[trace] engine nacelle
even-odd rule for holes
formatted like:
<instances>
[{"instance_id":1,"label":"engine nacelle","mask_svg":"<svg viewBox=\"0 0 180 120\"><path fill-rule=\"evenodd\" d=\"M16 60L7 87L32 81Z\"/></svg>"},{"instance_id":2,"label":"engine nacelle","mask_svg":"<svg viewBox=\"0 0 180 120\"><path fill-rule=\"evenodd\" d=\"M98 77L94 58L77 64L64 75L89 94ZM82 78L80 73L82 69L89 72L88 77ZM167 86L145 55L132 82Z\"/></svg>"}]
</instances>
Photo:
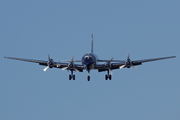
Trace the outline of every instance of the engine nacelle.
<instances>
[{"instance_id":1,"label":"engine nacelle","mask_svg":"<svg viewBox=\"0 0 180 120\"><path fill-rule=\"evenodd\" d=\"M132 66L132 62L129 60L127 60L125 64L126 67L129 68Z\"/></svg>"},{"instance_id":2,"label":"engine nacelle","mask_svg":"<svg viewBox=\"0 0 180 120\"><path fill-rule=\"evenodd\" d=\"M68 66L69 69L73 69L75 65L72 63L71 62Z\"/></svg>"},{"instance_id":3,"label":"engine nacelle","mask_svg":"<svg viewBox=\"0 0 180 120\"><path fill-rule=\"evenodd\" d=\"M54 66L54 62L51 58L50 62L49 60L48 63L47 63L49 67L49 68L53 68Z\"/></svg>"},{"instance_id":4,"label":"engine nacelle","mask_svg":"<svg viewBox=\"0 0 180 120\"><path fill-rule=\"evenodd\" d=\"M132 65L136 66L137 65L141 65L143 63L139 62L132 62Z\"/></svg>"}]
</instances>

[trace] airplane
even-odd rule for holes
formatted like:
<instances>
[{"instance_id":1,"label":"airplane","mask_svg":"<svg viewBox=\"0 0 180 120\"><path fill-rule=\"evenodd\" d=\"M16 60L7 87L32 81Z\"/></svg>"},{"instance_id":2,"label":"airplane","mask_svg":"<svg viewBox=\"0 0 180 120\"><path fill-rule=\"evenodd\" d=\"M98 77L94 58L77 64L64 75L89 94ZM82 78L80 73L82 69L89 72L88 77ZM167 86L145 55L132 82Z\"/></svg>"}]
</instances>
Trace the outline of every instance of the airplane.
<instances>
[{"instance_id":1,"label":"airplane","mask_svg":"<svg viewBox=\"0 0 180 120\"><path fill-rule=\"evenodd\" d=\"M111 80L112 78L112 70L132 67L136 68L137 65L142 65L142 63L159 60L167 59L171 58L175 58L176 56L163 57L159 58L145 59L141 60L137 60L131 61L130 56L130 54L129 53L126 60L113 60L113 56L111 59L107 60L103 60L99 59L97 55L94 53L93 48L93 40L94 42L93 34L90 36L92 37L91 46L91 52L84 55L83 56L81 60L74 60L74 58L73 56L71 60L64 61L54 62L54 60L50 58L50 56L48 53L48 61L41 60L27 59L22 58L6 57L4 58L17 60L24 61L38 63L39 63L39 65L47 66L42 70L46 71L49 68L59 68L63 70L67 70L71 72L71 73L69 76L69 80L75 80L75 76L73 73L74 71L79 72L83 72L83 70L86 70L88 72L87 79L89 82L90 80L90 71L94 69L97 70L99 71L97 72L102 72L107 71L107 73L105 76L105 80ZM79 62L82 64L76 64L73 62ZM102 64L99 64L100 63Z\"/></svg>"}]
</instances>

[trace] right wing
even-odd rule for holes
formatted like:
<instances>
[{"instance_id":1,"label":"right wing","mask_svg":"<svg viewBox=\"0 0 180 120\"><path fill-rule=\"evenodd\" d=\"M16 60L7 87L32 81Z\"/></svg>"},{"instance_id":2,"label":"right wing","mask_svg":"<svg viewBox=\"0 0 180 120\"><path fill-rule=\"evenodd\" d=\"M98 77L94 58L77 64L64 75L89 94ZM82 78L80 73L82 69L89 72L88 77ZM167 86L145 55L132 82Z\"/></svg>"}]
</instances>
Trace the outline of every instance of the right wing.
<instances>
[{"instance_id":1,"label":"right wing","mask_svg":"<svg viewBox=\"0 0 180 120\"><path fill-rule=\"evenodd\" d=\"M4 58L17 60L29 62L40 63L38 64L47 66L47 62L49 61L38 60L30 59L19 58L9 57L4 57Z\"/></svg>"},{"instance_id":2,"label":"right wing","mask_svg":"<svg viewBox=\"0 0 180 120\"><path fill-rule=\"evenodd\" d=\"M50 61L39 60L31 59L20 58L8 57L4 57L4 58L16 60L24 61L28 62L39 63L39 65L48 66L48 62ZM58 62L54 62L53 60L53 66L52 67L63 69L62 68L68 67L69 63ZM78 64L74 64L76 69L80 72L82 72L84 68L83 66ZM68 68L67 70L69 70Z\"/></svg>"}]
</instances>

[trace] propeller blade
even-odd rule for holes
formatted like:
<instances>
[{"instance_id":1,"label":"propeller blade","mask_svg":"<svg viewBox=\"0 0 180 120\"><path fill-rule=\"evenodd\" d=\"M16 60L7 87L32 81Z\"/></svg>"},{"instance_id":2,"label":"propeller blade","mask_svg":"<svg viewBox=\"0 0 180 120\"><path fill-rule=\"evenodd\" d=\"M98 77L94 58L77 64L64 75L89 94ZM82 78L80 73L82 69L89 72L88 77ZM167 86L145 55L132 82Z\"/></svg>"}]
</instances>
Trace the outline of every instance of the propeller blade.
<instances>
[{"instance_id":1,"label":"propeller blade","mask_svg":"<svg viewBox=\"0 0 180 120\"><path fill-rule=\"evenodd\" d=\"M67 70L68 68L69 67L66 67L62 68L62 70Z\"/></svg>"},{"instance_id":2,"label":"propeller blade","mask_svg":"<svg viewBox=\"0 0 180 120\"><path fill-rule=\"evenodd\" d=\"M112 57L109 62L110 62L115 58Z\"/></svg>"},{"instance_id":3,"label":"propeller blade","mask_svg":"<svg viewBox=\"0 0 180 120\"><path fill-rule=\"evenodd\" d=\"M78 69L74 68L74 69L76 72L80 72Z\"/></svg>"},{"instance_id":4,"label":"propeller blade","mask_svg":"<svg viewBox=\"0 0 180 120\"><path fill-rule=\"evenodd\" d=\"M50 56L51 55L47 54L48 58L48 60L50 60Z\"/></svg>"},{"instance_id":5,"label":"propeller blade","mask_svg":"<svg viewBox=\"0 0 180 120\"><path fill-rule=\"evenodd\" d=\"M44 68L43 71L45 71L50 67L48 66Z\"/></svg>"},{"instance_id":6,"label":"propeller blade","mask_svg":"<svg viewBox=\"0 0 180 120\"><path fill-rule=\"evenodd\" d=\"M92 40L93 38L93 34L91 34Z\"/></svg>"},{"instance_id":7,"label":"propeller blade","mask_svg":"<svg viewBox=\"0 0 180 120\"><path fill-rule=\"evenodd\" d=\"M125 67L125 65L123 65L119 67L121 69Z\"/></svg>"},{"instance_id":8,"label":"propeller blade","mask_svg":"<svg viewBox=\"0 0 180 120\"><path fill-rule=\"evenodd\" d=\"M130 59L130 54L129 52L127 58Z\"/></svg>"},{"instance_id":9,"label":"propeller blade","mask_svg":"<svg viewBox=\"0 0 180 120\"><path fill-rule=\"evenodd\" d=\"M74 58L74 56L72 56L71 60L71 64L73 62Z\"/></svg>"}]
</instances>

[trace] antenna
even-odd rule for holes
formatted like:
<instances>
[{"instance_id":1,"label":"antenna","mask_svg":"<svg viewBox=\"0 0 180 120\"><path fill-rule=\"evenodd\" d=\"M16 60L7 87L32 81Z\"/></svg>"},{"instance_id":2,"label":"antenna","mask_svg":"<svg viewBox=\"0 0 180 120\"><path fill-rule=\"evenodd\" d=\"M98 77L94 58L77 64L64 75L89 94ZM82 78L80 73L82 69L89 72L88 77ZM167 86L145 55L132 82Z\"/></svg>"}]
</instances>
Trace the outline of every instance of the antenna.
<instances>
[{"instance_id":1,"label":"antenna","mask_svg":"<svg viewBox=\"0 0 180 120\"><path fill-rule=\"evenodd\" d=\"M91 53L93 53L93 41L94 37L93 39L93 34L91 35L92 39L91 48Z\"/></svg>"}]
</instances>

